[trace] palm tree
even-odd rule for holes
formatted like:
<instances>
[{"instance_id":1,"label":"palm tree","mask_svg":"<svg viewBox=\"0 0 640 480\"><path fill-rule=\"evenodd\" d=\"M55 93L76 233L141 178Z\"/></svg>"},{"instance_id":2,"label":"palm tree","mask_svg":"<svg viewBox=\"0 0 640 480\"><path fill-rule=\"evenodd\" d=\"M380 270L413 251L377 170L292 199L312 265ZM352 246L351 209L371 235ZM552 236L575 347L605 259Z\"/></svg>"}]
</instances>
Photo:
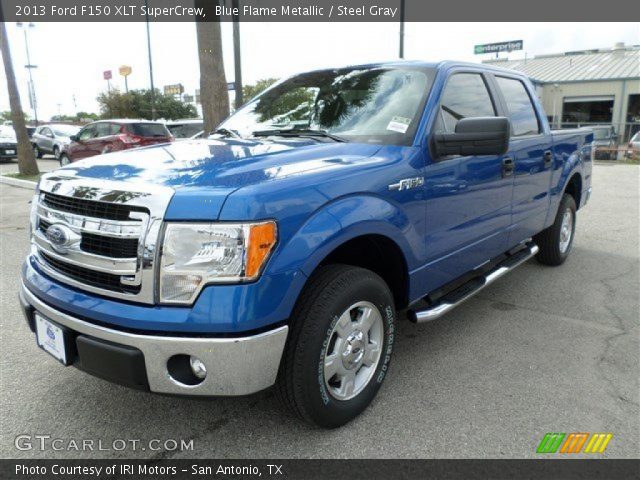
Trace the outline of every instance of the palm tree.
<instances>
[{"instance_id":1,"label":"palm tree","mask_svg":"<svg viewBox=\"0 0 640 480\"><path fill-rule=\"evenodd\" d=\"M0 22L0 48L2 55L7 82L13 126L16 133L18 145L18 161L19 173L23 175L39 175L39 170L29 138L26 128L24 115L21 104L11 57L6 27L4 22ZM0 10L0 17L3 15Z\"/></svg>"},{"instance_id":2,"label":"palm tree","mask_svg":"<svg viewBox=\"0 0 640 480\"><path fill-rule=\"evenodd\" d=\"M197 21L196 25L200 70L200 93L205 132L209 132L215 129L229 114L229 100L223 60L220 22L218 17L216 21ZM195 0L196 7L202 6L206 9L208 19L213 12L208 11L212 2L204 0Z\"/></svg>"}]
</instances>

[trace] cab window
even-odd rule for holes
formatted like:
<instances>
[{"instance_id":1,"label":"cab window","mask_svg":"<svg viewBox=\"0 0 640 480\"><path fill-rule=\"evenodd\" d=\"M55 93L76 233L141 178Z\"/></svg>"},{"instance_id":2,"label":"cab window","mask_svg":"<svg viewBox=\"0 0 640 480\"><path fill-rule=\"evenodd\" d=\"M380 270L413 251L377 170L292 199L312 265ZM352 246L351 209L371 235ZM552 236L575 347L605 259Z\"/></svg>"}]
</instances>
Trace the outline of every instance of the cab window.
<instances>
[{"instance_id":1,"label":"cab window","mask_svg":"<svg viewBox=\"0 0 640 480\"><path fill-rule=\"evenodd\" d=\"M87 140L95 137L96 129L95 125L90 125L81 130L79 134L78 135L78 139L81 140Z\"/></svg>"},{"instance_id":2,"label":"cab window","mask_svg":"<svg viewBox=\"0 0 640 480\"><path fill-rule=\"evenodd\" d=\"M474 73L458 73L449 78L442 95L441 102L435 129L435 133L454 133L458 121L464 118L496 116L496 111L490 95L482 75Z\"/></svg>"},{"instance_id":3,"label":"cab window","mask_svg":"<svg viewBox=\"0 0 640 480\"><path fill-rule=\"evenodd\" d=\"M525 86L520 80L497 76L496 80L505 100L512 127L514 137L528 135L532 135L540 133L540 128L536 113L530 97Z\"/></svg>"}]
</instances>

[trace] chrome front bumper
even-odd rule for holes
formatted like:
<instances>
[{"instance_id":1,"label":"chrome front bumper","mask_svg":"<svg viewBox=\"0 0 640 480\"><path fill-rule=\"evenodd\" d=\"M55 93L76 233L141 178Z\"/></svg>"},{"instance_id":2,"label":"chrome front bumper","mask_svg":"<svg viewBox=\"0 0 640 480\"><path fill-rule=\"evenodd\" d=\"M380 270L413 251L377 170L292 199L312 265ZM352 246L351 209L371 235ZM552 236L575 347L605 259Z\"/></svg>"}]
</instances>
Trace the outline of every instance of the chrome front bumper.
<instances>
[{"instance_id":1,"label":"chrome front bumper","mask_svg":"<svg viewBox=\"0 0 640 480\"><path fill-rule=\"evenodd\" d=\"M284 326L257 335L235 338L181 337L143 335L124 332L92 324L61 312L45 304L29 291L23 283L20 294L20 300L26 310L30 306L43 316L80 334L106 341L139 349L144 355L145 366L150 390L154 392L172 394L206 396L227 396L246 395L260 391L274 384L287 336L288 327ZM199 385L187 385L172 378L167 367L167 362L173 355L196 355L207 367L207 377Z\"/></svg>"}]
</instances>

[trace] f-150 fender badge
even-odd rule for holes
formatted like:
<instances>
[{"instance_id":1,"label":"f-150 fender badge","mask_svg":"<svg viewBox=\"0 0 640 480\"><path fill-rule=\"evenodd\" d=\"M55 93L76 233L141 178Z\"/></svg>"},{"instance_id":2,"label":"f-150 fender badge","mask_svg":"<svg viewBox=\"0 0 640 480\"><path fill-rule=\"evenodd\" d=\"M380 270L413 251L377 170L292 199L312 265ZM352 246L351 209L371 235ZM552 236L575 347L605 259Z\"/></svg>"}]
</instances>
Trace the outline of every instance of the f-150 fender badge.
<instances>
[{"instance_id":1,"label":"f-150 fender badge","mask_svg":"<svg viewBox=\"0 0 640 480\"><path fill-rule=\"evenodd\" d=\"M408 178L399 180L399 182L388 186L389 190L396 190L401 191L415 188L420 187L424 185L424 177L414 177L412 178Z\"/></svg>"}]
</instances>

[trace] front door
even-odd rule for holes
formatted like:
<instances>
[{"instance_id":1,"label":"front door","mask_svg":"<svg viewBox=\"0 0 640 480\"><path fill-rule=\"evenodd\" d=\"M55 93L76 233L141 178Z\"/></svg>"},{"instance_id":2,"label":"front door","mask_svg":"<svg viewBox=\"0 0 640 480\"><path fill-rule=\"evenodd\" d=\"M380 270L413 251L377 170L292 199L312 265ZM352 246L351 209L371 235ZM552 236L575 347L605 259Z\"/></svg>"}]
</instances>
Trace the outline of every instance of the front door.
<instances>
[{"instance_id":1,"label":"front door","mask_svg":"<svg viewBox=\"0 0 640 480\"><path fill-rule=\"evenodd\" d=\"M91 124L84 127L77 135L77 141L71 144L68 150L69 158L74 161L85 158L93 155L91 151L92 146L91 143L96 133L96 129L95 124Z\"/></svg>"},{"instance_id":2,"label":"front door","mask_svg":"<svg viewBox=\"0 0 640 480\"><path fill-rule=\"evenodd\" d=\"M513 186L512 165L501 155L484 155L480 156L450 156L432 159L426 168L425 182L426 202L426 246L428 261L422 276L427 284L426 291L430 291L485 263L506 250L511 216L511 201ZM461 118L498 116L497 104L490 91L488 80L481 72L454 72L448 79L441 96L438 117L433 128L434 133L452 133Z\"/></svg>"}]
</instances>

